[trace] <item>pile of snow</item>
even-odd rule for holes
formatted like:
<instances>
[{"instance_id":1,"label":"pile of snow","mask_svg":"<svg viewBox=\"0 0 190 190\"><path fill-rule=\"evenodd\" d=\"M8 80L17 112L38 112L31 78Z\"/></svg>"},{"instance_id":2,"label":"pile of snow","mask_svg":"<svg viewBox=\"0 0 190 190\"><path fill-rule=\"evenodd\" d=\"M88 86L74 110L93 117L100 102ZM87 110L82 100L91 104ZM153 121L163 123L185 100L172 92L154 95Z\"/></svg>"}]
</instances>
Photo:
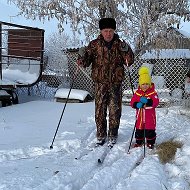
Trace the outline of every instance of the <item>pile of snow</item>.
<instances>
[{"instance_id":1,"label":"pile of snow","mask_svg":"<svg viewBox=\"0 0 190 190\"><path fill-rule=\"evenodd\" d=\"M69 99L79 100L84 101L88 95L89 96L91 97L90 93L84 90L75 89L71 89L71 92L70 89L60 88L56 91L56 92L54 97L56 98L67 99L67 98L69 94ZM70 90L70 95L69 93Z\"/></svg>"}]
</instances>

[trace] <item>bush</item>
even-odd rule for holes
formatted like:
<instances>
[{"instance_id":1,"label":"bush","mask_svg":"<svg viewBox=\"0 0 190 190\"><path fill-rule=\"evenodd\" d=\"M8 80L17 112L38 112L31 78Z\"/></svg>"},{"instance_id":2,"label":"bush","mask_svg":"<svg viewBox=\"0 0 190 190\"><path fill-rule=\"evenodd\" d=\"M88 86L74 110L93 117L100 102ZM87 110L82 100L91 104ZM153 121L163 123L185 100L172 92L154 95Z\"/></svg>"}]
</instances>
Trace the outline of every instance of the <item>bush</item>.
<instances>
[{"instance_id":1,"label":"bush","mask_svg":"<svg viewBox=\"0 0 190 190\"><path fill-rule=\"evenodd\" d=\"M183 145L182 143L177 141L170 140L165 142L164 142L157 146L157 151L156 151L158 155L161 162L162 163L164 164L170 162L174 159L177 149L177 148L181 148Z\"/></svg>"}]
</instances>

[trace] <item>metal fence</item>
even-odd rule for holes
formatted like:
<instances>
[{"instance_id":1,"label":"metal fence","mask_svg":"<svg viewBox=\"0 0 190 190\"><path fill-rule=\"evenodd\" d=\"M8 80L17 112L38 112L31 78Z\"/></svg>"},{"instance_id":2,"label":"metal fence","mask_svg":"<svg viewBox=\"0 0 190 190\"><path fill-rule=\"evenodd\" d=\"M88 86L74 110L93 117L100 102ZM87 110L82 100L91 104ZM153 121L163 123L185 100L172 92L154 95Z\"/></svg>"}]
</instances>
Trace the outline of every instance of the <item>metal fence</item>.
<instances>
[{"instance_id":1,"label":"metal fence","mask_svg":"<svg viewBox=\"0 0 190 190\"><path fill-rule=\"evenodd\" d=\"M187 67L188 63L187 62L189 61L181 58L177 59L157 59L153 61L145 60L136 58L134 63L130 68L130 74L132 79L132 83L134 87L134 89L136 89L138 84L138 71L141 66L144 65L148 66L150 69L152 77L152 80L154 83L160 99L160 105L162 106L175 105L181 105L190 106L189 103L190 94L185 91L185 81L189 68ZM128 96L130 99L130 94L129 73L125 71L126 75L126 78L123 85L124 95L124 96Z\"/></svg>"},{"instance_id":2,"label":"metal fence","mask_svg":"<svg viewBox=\"0 0 190 190\"><path fill-rule=\"evenodd\" d=\"M150 68L153 82L154 82L159 95L161 101L160 105L164 106L173 105L184 105L190 107L190 95L185 90L185 81L189 68L189 61L183 58L175 59L160 59L150 60L140 59L137 56L133 65L129 67L129 71L126 67L125 70L125 79L123 83L123 103L129 103L132 94L131 83L134 90L137 88L138 82L138 71L140 67L143 64L147 65ZM68 59L68 72L65 76L69 76L69 78L65 77L60 80L60 72L59 75L55 73L53 76L49 75L48 82L43 80L39 83L29 89L25 89L25 92L29 92L33 94L37 94L44 97L53 98L56 91L60 86L65 87L69 87L69 82L73 82L73 89L82 89L88 91L94 97L94 86L93 82L91 78L91 67L85 69L81 68L77 72L77 66L76 62L77 56L77 51L66 51ZM59 84L53 82L54 80L59 81ZM76 78L75 77L76 73L77 74ZM129 81L131 77L131 82Z\"/></svg>"}]
</instances>

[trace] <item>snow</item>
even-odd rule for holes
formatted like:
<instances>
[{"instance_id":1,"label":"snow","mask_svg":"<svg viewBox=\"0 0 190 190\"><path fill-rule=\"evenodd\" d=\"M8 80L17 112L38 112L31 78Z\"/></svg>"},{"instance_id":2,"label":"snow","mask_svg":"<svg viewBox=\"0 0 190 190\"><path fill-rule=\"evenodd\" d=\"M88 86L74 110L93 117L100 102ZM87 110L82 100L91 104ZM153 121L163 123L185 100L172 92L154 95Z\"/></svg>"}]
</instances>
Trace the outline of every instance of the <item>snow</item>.
<instances>
[{"instance_id":1,"label":"snow","mask_svg":"<svg viewBox=\"0 0 190 190\"><path fill-rule=\"evenodd\" d=\"M147 51L140 57L143 59L166 59L173 58L171 59L180 58L189 59L190 57L190 50L188 49L161 49L162 50L157 51L159 50L151 50L151 52Z\"/></svg>"},{"instance_id":2,"label":"snow","mask_svg":"<svg viewBox=\"0 0 190 190\"><path fill-rule=\"evenodd\" d=\"M2 80L0 80L0 84L6 84L11 85L22 84L26 85L35 83L40 75L41 75L41 69L40 62L38 61L33 60L27 61L20 60L20 64L13 64L8 66L10 67L2 69Z\"/></svg>"},{"instance_id":3,"label":"snow","mask_svg":"<svg viewBox=\"0 0 190 190\"><path fill-rule=\"evenodd\" d=\"M65 103L60 103L52 101L35 100L11 106L0 108L0 190L7 190L76 190L146 190L150 189L159 190L186 190L190 189L190 158L190 143L188 139L190 139L190 111L182 107L157 108L157 145L172 138L183 143L183 147L177 150L175 158L171 163L163 164L159 161L158 155L153 151L146 149L146 156L138 166L136 163L143 158L143 148L130 149L130 154L127 153L135 121L135 110L128 106L123 106L122 116L120 125L118 141L108 154L103 163L98 165L97 161L106 147L93 148L96 139L96 135L94 111L94 102L82 103L68 103L65 110L58 132L53 145L53 149L49 149ZM74 94L78 97L78 93Z\"/></svg>"},{"instance_id":4,"label":"snow","mask_svg":"<svg viewBox=\"0 0 190 190\"><path fill-rule=\"evenodd\" d=\"M3 70L3 74L4 78L5 81L9 81L9 84L18 83L27 84L31 84L35 82L36 82L36 81L38 77L38 75L36 74L32 74L28 72L22 72L19 70Z\"/></svg>"}]
</instances>

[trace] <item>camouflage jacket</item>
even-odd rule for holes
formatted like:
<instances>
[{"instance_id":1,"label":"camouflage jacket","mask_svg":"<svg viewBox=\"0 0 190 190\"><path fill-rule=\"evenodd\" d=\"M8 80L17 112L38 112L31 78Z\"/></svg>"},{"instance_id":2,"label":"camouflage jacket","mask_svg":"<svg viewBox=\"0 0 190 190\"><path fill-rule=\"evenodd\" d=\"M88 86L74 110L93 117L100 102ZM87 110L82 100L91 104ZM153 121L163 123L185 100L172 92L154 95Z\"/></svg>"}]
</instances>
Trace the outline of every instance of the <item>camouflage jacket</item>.
<instances>
[{"instance_id":1,"label":"camouflage jacket","mask_svg":"<svg viewBox=\"0 0 190 190\"><path fill-rule=\"evenodd\" d=\"M120 83L123 81L124 77L124 64L126 64L126 58L128 62L129 67L134 61L134 55L130 46L127 43L127 51L121 51L123 43L119 38L118 34L114 34L114 38L112 46L108 49L102 35L100 34L97 39L93 40L89 44L85 49L84 54L81 59L82 61L82 66L84 67L88 67L92 64L92 78L94 82L107 83Z\"/></svg>"}]
</instances>

